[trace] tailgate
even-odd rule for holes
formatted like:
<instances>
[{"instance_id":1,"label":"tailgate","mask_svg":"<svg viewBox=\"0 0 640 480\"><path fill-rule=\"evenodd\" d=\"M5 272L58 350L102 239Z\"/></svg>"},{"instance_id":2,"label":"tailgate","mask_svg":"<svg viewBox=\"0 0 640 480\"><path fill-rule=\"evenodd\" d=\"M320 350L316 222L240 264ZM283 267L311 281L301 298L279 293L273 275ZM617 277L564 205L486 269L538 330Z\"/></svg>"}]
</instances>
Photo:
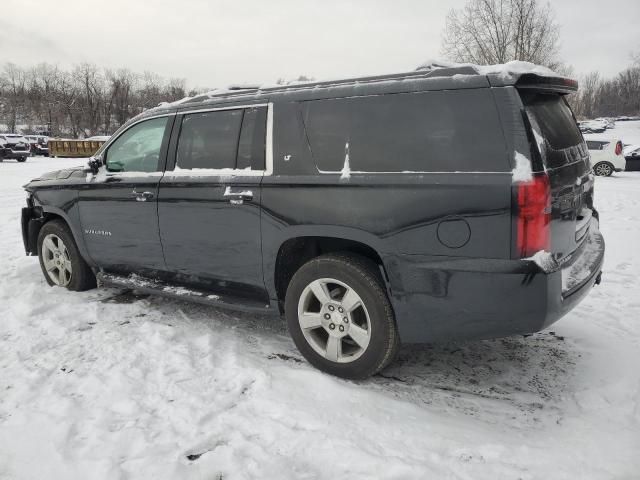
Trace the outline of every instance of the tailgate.
<instances>
[{"instance_id":1,"label":"tailgate","mask_svg":"<svg viewBox=\"0 0 640 480\"><path fill-rule=\"evenodd\" d=\"M551 189L551 201L550 250L556 260L561 262L575 251L588 236L591 218L597 215L593 208L593 177L590 172L588 149L569 106L561 94L527 91L520 94L525 107L535 141L533 148L537 149L542 161L543 167L548 176Z\"/></svg>"}]
</instances>

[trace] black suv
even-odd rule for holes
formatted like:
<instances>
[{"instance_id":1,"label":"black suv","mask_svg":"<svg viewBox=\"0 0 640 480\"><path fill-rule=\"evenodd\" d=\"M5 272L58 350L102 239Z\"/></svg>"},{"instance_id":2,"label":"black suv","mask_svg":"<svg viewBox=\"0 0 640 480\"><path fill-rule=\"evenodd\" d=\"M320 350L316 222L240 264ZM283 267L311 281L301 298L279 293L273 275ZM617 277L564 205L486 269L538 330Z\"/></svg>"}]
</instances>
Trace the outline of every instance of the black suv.
<instances>
[{"instance_id":1,"label":"black suv","mask_svg":"<svg viewBox=\"0 0 640 480\"><path fill-rule=\"evenodd\" d=\"M593 184L587 148L564 96L577 88L575 81L526 73L485 75L470 67L432 69L393 75L257 89L243 89L201 96L149 110L121 127L89 162L90 168L52 172L26 185L28 199L21 218L26 253L39 256L46 282L73 290L89 289L100 283L249 311L284 315L297 348L315 367L345 378L365 378L389 364L400 343L488 338L542 330L574 307L600 279L605 248L593 203Z\"/></svg>"},{"instance_id":2,"label":"black suv","mask_svg":"<svg viewBox=\"0 0 640 480\"><path fill-rule=\"evenodd\" d=\"M17 134L0 134L0 162L6 159L14 159L20 162L25 162L30 155L30 145L28 140L24 136Z\"/></svg>"}]
</instances>

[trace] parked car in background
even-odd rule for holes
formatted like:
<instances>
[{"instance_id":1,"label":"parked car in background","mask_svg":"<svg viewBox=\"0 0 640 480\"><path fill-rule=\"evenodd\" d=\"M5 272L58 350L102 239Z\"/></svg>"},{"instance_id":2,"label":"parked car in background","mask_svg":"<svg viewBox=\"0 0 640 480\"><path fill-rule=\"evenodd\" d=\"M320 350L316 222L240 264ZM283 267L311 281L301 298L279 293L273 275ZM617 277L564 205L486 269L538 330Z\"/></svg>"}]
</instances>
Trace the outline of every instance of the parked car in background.
<instances>
[{"instance_id":1,"label":"parked car in background","mask_svg":"<svg viewBox=\"0 0 640 480\"><path fill-rule=\"evenodd\" d=\"M592 139L586 138L587 146L589 150L591 165L595 175L602 176L611 176L613 172L623 171L625 168L625 158L623 155L623 148L621 140L612 140Z\"/></svg>"},{"instance_id":2,"label":"parked car in background","mask_svg":"<svg viewBox=\"0 0 640 480\"><path fill-rule=\"evenodd\" d=\"M5 152L8 149L6 141L0 137L0 162L3 160Z\"/></svg>"},{"instance_id":3,"label":"parked car in background","mask_svg":"<svg viewBox=\"0 0 640 480\"><path fill-rule=\"evenodd\" d=\"M640 171L640 145L630 145L624 148L624 155L626 163L625 171Z\"/></svg>"},{"instance_id":4,"label":"parked car in background","mask_svg":"<svg viewBox=\"0 0 640 480\"><path fill-rule=\"evenodd\" d=\"M1 153L0 161L7 159L14 159L20 162L25 162L30 155L30 145L28 140L24 136L17 134L0 134L0 139L3 140L4 146Z\"/></svg>"},{"instance_id":5,"label":"parked car in background","mask_svg":"<svg viewBox=\"0 0 640 480\"><path fill-rule=\"evenodd\" d=\"M296 346L312 365L340 377L360 379L374 374L391 362L401 342L410 343L487 338L535 332L550 325L572 309L600 281L605 245L599 230L588 151L564 96L578 89L576 81L520 73L485 75L468 66L373 77L203 95L150 110L124 124L89 161L89 167L49 173L27 184L28 200L21 217L26 253L38 256L47 283L77 291L96 287L96 282L241 310L284 315Z\"/></svg>"},{"instance_id":6,"label":"parked car in background","mask_svg":"<svg viewBox=\"0 0 640 480\"><path fill-rule=\"evenodd\" d=\"M28 141L30 145L30 150L33 156L49 156L48 142L48 138L44 136L38 135L30 135L25 137Z\"/></svg>"},{"instance_id":7,"label":"parked car in background","mask_svg":"<svg viewBox=\"0 0 640 480\"><path fill-rule=\"evenodd\" d=\"M613 118L601 117L600 118L596 118L595 121L601 122L605 125L606 129L610 129L615 128L615 121Z\"/></svg>"},{"instance_id":8,"label":"parked car in background","mask_svg":"<svg viewBox=\"0 0 640 480\"><path fill-rule=\"evenodd\" d=\"M582 121L578 123L579 128L582 133L600 133L604 132L607 128L607 124L605 122L598 120L589 120L587 121Z\"/></svg>"}]
</instances>

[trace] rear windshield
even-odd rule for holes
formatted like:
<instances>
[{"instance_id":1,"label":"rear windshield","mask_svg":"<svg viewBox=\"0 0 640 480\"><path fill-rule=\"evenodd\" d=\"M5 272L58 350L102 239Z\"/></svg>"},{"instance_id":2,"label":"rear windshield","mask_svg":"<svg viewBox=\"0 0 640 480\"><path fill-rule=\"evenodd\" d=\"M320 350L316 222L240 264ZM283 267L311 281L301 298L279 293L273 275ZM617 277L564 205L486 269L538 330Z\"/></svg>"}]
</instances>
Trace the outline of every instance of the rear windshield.
<instances>
[{"instance_id":1,"label":"rear windshield","mask_svg":"<svg viewBox=\"0 0 640 480\"><path fill-rule=\"evenodd\" d=\"M555 150L562 150L582 143L583 139L570 108L561 96L557 94L536 94L528 93L521 96L528 113L534 117L541 129L543 136L551 147Z\"/></svg>"}]
</instances>

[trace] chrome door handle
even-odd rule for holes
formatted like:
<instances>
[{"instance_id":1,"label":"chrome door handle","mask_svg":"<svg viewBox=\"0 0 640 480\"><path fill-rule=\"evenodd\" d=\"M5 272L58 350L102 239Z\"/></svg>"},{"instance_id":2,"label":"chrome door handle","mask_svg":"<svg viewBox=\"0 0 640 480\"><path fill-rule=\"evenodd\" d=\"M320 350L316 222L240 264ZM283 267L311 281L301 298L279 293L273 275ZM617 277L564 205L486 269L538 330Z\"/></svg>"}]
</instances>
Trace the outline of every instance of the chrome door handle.
<instances>
[{"instance_id":1,"label":"chrome door handle","mask_svg":"<svg viewBox=\"0 0 640 480\"><path fill-rule=\"evenodd\" d=\"M236 205L240 205L244 203L244 200L253 200L253 191L241 188L235 189L230 186L227 186L223 195L224 197L229 199L230 203Z\"/></svg>"},{"instance_id":2,"label":"chrome door handle","mask_svg":"<svg viewBox=\"0 0 640 480\"><path fill-rule=\"evenodd\" d=\"M154 197L154 193L147 191L138 193L135 189L134 190L131 194L131 198L135 198L136 201L140 202L144 202Z\"/></svg>"}]
</instances>

